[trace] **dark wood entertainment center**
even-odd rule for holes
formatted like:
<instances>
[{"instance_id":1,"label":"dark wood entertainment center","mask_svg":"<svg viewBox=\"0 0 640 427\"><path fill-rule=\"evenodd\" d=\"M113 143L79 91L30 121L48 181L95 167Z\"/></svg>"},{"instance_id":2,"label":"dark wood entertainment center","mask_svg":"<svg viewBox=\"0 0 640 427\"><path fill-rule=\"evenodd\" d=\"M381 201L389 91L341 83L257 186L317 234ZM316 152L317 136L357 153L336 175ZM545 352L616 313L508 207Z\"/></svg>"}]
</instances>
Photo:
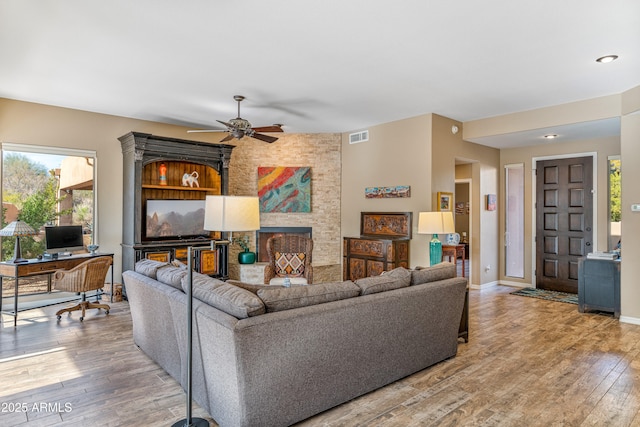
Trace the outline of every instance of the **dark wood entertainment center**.
<instances>
[{"instance_id":1,"label":"dark wood entertainment center","mask_svg":"<svg viewBox=\"0 0 640 427\"><path fill-rule=\"evenodd\" d=\"M204 200L207 195L228 195L229 164L233 145L216 144L159 136L138 132L131 132L120 137L123 156L123 210L122 247L122 271L134 269L134 263L143 258L174 260L175 259L186 260L188 247L198 247L202 256L208 255L209 265L205 268L206 260L196 258L196 262L201 261L203 273L226 279L228 275L228 242L225 235L215 231L208 235L170 238L148 238L146 231L146 210L147 200ZM183 185L183 176L195 173L199 179L197 185ZM207 251L207 246L211 246L211 241L216 242L214 252ZM214 260L214 266L210 265L210 260Z\"/></svg>"}]
</instances>

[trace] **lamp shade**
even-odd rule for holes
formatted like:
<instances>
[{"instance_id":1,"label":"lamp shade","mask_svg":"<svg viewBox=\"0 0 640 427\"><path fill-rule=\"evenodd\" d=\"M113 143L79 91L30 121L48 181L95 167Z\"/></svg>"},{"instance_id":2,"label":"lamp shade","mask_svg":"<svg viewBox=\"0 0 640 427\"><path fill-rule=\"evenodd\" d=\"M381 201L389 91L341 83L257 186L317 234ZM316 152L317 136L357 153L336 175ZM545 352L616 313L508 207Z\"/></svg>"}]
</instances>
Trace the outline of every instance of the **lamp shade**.
<instances>
[{"instance_id":1,"label":"lamp shade","mask_svg":"<svg viewBox=\"0 0 640 427\"><path fill-rule=\"evenodd\" d=\"M205 211L204 229L210 231L220 231L227 232L260 230L259 201L258 197L241 196L206 196Z\"/></svg>"},{"instance_id":2,"label":"lamp shade","mask_svg":"<svg viewBox=\"0 0 640 427\"><path fill-rule=\"evenodd\" d=\"M31 226L21 220L17 220L12 222L3 228L0 232L0 236L21 236L36 235L37 233Z\"/></svg>"},{"instance_id":3,"label":"lamp shade","mask_svg":"<svg viewBox=\"0 0 640 427\"><path fill-rule=\"evenodd\" d=\"M420 212L418 220L418 234L446 234L455 232L455 226L452 212Z\"/></svg>"}]
</instances>

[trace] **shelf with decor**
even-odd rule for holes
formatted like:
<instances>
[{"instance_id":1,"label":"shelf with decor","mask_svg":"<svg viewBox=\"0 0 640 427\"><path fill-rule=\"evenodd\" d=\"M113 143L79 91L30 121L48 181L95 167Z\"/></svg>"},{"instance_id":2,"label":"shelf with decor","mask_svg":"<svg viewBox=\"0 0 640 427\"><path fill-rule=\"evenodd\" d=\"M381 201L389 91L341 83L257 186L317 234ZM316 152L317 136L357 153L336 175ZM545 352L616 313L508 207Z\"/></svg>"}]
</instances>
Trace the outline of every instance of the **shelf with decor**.
<instances>
[{"instance_id":1,"label":"shelf with decor","mask_svg":"<svg viewBox=\"0 0 640 427\"><path fill-rule=\"evenodd\" d=\"M144 185L143 183L142 188L145 189L170 190L185 191L211 192L212 194L218 189L214 188L198 187L190 188L192 187L176 186L165 186L148 184ZM218 192L214 194L219 194Z\"/></svg>"},{"instance_id":2,"label":"shelf with decor","mask_svg":"<svg viewBox=\"0 0 640 427\"><path fill-rule=\"evenodd\" d=\"M131 132L119 138L123 154L123 204L122 267L124 271L133 269L135 262L144 258L166 261L186 260L185 254L188 247L199 247L202 260L199 265L203 273L222 278L228 278L228 243L225 236L218 232L210 232L203 229L204 202L207 195L228 195L228 169L233 145L216 144L165 137L136 132ZM214 241L214 250L205 250Z\"/></svg>"}]
</instances>

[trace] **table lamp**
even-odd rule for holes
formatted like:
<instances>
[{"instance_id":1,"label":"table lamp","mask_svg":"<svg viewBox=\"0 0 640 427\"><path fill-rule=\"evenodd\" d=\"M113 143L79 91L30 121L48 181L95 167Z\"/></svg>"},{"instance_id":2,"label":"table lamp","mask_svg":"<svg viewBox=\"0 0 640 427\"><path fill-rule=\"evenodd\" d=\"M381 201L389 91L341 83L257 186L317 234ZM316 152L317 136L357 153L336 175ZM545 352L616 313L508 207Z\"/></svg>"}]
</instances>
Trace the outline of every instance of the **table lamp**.
<instances>
[{"instance_id":1,"label":"table lamp","mask_svg":"<svg viewBox=\"0 0 640 427\"><path fill-rule=\"evenodd\" d=\"M24 222L20 220L15 220L9 224L0 231L0 236L7 237L16 237L14 252L14 258L8 262L17 263L21 263L28 262L28 260L22 258L20 242L20 237L34 235L38 234L31 226Z\"/></svg>"},{"instance_id":2,"label":"table lamp","mask_svg":"<svg viewBox=\"0 0 640 427\"><path fill-rule=\"evenodd\" d=\"M211 231L230 232L230 240L232 231L250 231L260 229L259 202L258 197L236 196L206 196L205 209L204 230ZM187 334L187 378L186 397L187 401L186 418L174 423L171 427L209 427L208 421L201 418L192 418L192 338L192 296L193 278L192 247L188 251L188 281L189 285L187 291L187 312L188 318L187 325L188 329Z\"/></svg>"},{"instance_id":3,"label":"table lamp","mask_svg":"<svg viewBox=\"0 0 640 427\"><path fill-rule=\"evenodd\" d=\"M454 220L452 212L420 212L418 222L418 234L433 234L432 239L430 242L430 265L432 266L441 262L442 262L442 244L438 239L438 234L446 234L455 232Z\"/></svg>"}]
</instances>

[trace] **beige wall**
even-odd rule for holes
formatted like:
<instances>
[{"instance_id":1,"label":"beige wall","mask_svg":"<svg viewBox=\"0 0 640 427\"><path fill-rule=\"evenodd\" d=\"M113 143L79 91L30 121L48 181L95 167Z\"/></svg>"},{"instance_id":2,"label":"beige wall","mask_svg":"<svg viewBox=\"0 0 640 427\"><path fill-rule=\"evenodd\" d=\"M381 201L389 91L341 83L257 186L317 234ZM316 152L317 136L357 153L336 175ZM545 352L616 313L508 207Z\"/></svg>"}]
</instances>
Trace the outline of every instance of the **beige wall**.
<instances>
[{"instance_id":1,"label":"beige wall","mask_svg":"<svg viewBox=\"0 0 640 427\"><path fill-rule=\"evenodd\" d=\"M432 199L431 172L431 115L424 115L416 117L375 126L369 128L369 141L356 144L349 144L348 132L342 135L342 235L348 237L356 237L360 235L360 212L413 212L413 237L410 249L411 265L428 265L427 235L417 235L417 212L431 210ZM395 186L398 185L411 185L411 198L366 199L364 193L366 187L383 186Z\"/></svg>"},{"instance_id":2,"label":"beige wall","mask_svg":"<svg viewBox=\"0 0 640 427\"><path fill-rule=\"evenodd\" d=\"M498 253L496 247L498 241L497 212L485 213L480 211L480 191L490 191L497 195L497 169L499 165L499 150L467 142L462 139L462 123L436 114L429 114L412 118L379 125L369 128L369 142L349 145L347 132L343 135L342 164L342 236L354 237L360 234L360 212L413 212L413 236L411 244L411 266L428 265L428 244L430 236L417 234L417 217L419 212L434 210L438 191L455 193L456 160L469 162L473 182L471 199L474 212L470 239L472 255L472 285L479 285L497 280ZM364 199L364 188L372 186L390 186L394 185L411 185L411 197L394 199ZM486 274L480 272L480 263L492 265L492 269ZM461 130L457 134L452 133L453 124Z\"/></svg>"},{"instance_id":3,"label":"beige wall","mask_svg":"<svg viewBox=\"0 0 640 427\"><path fill-rule=\"evenodd\" d=\"M472 181L471 188L471 233L469 237L471 254L470 285L476 287L496 282L499 262L497 249L498 239L498 232L497 211L488 211L484 210L483 196L490 193L497 194L498 182L498 171L500 155L499 150L463 140L463 124L454 120L434 114L433 119L433 141L432 199L434 203L438 191L455 192L455 179L461 177L456 175L456 161L470 164L471 172L470 177ZM451 129L454 124L459 127L458 133L453 134ZM485 266L490 266L490 270L485 270Z\"/></svg>"},{"instance_id":4,"label":"beige wall","mask_svg":"<svg viewBox=\"0 0 640 427\"><path fill-rule=\"evenodd\" d=\"M640 264L637 260L640 253L640 228L640 212L631 212L631 205L640 203L640 170L637 166L640 155L640 85L622 94L623 114L621 124L621 146L622 190L622 241L621 298L621 319L630 322L640 324L640 286L638 286L638 277L640 277Z\"/></svg>"}]
</instances>

